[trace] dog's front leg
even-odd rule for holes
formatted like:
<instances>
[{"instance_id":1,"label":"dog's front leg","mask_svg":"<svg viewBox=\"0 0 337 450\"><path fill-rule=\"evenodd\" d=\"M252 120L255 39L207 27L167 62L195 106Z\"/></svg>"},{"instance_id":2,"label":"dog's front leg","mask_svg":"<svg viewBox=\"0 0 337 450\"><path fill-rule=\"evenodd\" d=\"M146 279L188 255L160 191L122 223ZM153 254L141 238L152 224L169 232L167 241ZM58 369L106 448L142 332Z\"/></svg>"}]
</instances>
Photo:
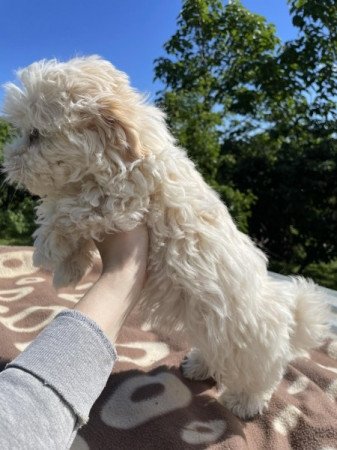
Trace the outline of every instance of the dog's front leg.
<instances>
[{"instance_id":1,"label":"dog's front leg","mask_svg":"<svg viewBox=\"0 0 337 450\"><path fill-rule=\"evenodd\" d=\"M73 249L71 243L65 234L60 232L53 224L48 225L41 225L35 232L33 236L35 238L34 245L35 248L33 258L33 262L36 267L40 267L52 271L71 254Z\"/></svg>"},{"instance_id":2,"label":"dog's front leg","mask_svg":"<svg viewBox=\"0 0 337 450\"><path fill-rule=\"evenodd\" d=\"M91 264L91 253L92 243L76 237L65 229L59 227L56 221L49 225L43 225L38 228L34 234L35 240L35 249L33 257L33 262L35 266L44 268L50 271L54 272L53 284L57 288L70 285L76 285L84 275L86 270Z\"/></svg>"},{"instance_id":3,"label":"dog's front leg","mask_svg":"<svg viewBox=\"0 0 337 450\"><path fill-rule=\"evenodd\" d=\"M33 262L35 266L44 268L54 272L53 283L56 288L77 284L85 274L86 270L92 263L91 252L93 246L92 242L81 239L75 241L72 235L65 232L61 232L55 224L51 227L40 227L35 234L35 251L33 257Z\"/></svg>"},{"instance_id":4,"label":"dog's front leg","mask_svg":"<svg viewBox=\"0 0 337 450\"><path fill-rule=\"evenodd\" d=\"M83 277L87 268L91 265L91 251L93 247L92 239L82 237L76 225L70 218L69 211L72 211L76 206L76 200L73 201L74 206L69 198L57 200L47 198L43 200L37 209L37 221L40 225L34 234L35 242L35 250L33 258L34 265L54 272L54 277L53 282L55 287L59 287L77 284L79 280Z\"/></svg>"},{"instance_id":5,"label":"dog's front leg","mask_svg":"<svg viewBox=\"0 0 337 450\"><path fill-rule=\"evenodd\" d=\"M78 244L71 254L62 261L57 265L54 274L53 283L56 288L64 287L70 285L74 286L82 279L85 274L87 269L92 265L92 251L94 248L92 241L88 241L83 239L78 242Z\"/></svg>"}]
</instances>

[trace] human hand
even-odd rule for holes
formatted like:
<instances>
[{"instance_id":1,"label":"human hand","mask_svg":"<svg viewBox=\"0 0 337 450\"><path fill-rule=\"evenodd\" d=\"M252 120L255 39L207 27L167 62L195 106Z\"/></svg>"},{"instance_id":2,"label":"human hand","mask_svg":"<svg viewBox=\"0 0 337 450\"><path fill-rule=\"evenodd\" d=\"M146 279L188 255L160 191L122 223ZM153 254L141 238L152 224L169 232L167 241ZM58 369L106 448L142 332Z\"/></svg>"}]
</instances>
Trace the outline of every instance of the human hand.
<instances>
[{"instance_id":1,"label":"human hand","mask_svg":"<svg viewBox=\"0 0 337 450\"><path fill-rule=\"evenodd\" d=\"M139 278L139 282L142 282L145 275L148 247L148 232L145 225L141 225L129 232L123 232L105 235L103 239L99 241L95 241L95 243L102 259L102 275L118 271L122 271L127 268L129 271L136 266L138 267L137 274Z\"/></svg>"},{"instance_id":2,"label":"human hand","mask_svg":"<svg viewBox=\"0 0 337 450\"><path fill-rule=\"evenodd\" d=\"M74 309L78 310L85 314L96 322L113 342L114 341L125 319L132 309L139 297L145 281L148 250L148 231L145 225L142 225L129 232L118 233L106 235L100 242L95 242L102 260L102 272L101 276L98 280L80 301L75 305Z\"/></svg>"}]
</instances>

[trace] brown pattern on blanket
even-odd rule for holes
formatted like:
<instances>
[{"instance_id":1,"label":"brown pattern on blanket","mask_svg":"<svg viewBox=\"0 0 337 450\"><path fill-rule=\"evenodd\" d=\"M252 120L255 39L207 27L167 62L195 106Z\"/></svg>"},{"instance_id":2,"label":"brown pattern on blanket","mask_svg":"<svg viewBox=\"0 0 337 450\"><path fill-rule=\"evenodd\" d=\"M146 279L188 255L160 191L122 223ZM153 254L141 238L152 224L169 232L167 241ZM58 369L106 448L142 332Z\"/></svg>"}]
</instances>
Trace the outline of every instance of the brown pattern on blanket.
<instances>
[{"instance_id":1,"label":"brown pattern on blanket","mask_svg":"<svg viewBox=\"0 0 337 450\"><path fill-rule=\"evenodd\" d=\"M282 382L273 397L267 413L250 421L239 420L217 402L213 382L192 382L183 378L179 369L179 364L188 347L180 335L162 336L150 330L146 323L141 324L135 311L128 320L121 333L117 347L119 359L104 391L92 410L89 423L81 430L74 443L72 449L82 450L87 449L206 449L291 449L320 450L337 448L337 341L329 338L321 348L290 364ZM71 306L81 297L98 275L99 263L75 289L67 289L56 292L51 286L51 276L46 272L33 268L31 260L33 250L28 247L0 247L0 361L3 366L17 355L60 310Z\"/></svg>"}]
</instances>

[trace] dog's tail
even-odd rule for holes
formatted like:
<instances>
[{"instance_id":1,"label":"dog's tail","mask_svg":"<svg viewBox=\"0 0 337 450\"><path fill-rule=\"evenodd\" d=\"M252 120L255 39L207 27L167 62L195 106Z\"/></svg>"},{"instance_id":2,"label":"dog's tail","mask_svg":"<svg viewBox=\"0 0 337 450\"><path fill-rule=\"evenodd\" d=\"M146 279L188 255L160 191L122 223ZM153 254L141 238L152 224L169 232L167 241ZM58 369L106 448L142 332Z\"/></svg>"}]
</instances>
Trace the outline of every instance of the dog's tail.
<instances>
[{"instance_id":1,"label":"dog's tail","mask_svg":"<svg viewBox=\"0 0 337 450\"><path fill-rule=\"evenodd\" d=\"M321 344L328 331L328 326L329 308L327 302L326 296L323 290L311 280L307 280L302 277L293 277L291 280L291 287L295 302L295 312L294 310L295 327L291 342L295 355L300 355L304 352Z\"/></svg>"}]
</instances>

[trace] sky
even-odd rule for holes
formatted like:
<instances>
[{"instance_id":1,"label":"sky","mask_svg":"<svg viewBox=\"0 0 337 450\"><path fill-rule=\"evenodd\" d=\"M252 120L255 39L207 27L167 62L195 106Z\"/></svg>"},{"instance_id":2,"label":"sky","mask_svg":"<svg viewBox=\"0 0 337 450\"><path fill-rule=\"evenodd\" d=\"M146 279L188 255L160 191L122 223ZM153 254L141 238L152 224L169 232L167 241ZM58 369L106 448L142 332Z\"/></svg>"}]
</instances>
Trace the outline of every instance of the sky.
<instances>
[{"instance_id":1,"label":"sky","mask_svg":"<svg viewBox=\"0 0 337 450\"><path fill-rule=\"evenodd\" d=\"M153 100L160 87L159 82L154 83L153 60L164 54L163 45L176 30L176 20L182 5L181 0L27 0L2 0L0 22L0 85L6 82L15 80L15 69L25 66L37 60L53 58L65 60L77 55L98 54L109 60L118 68L128 73L134 86L141 91L147 92ZM283 40L290 39L296 35L291 23L286 0L242 0L243 4L251 11L265 16L268 21L276 25L278 36ZM0 87L0 112L3 98L3 89Z\"/></svg>"}]
</instances>

